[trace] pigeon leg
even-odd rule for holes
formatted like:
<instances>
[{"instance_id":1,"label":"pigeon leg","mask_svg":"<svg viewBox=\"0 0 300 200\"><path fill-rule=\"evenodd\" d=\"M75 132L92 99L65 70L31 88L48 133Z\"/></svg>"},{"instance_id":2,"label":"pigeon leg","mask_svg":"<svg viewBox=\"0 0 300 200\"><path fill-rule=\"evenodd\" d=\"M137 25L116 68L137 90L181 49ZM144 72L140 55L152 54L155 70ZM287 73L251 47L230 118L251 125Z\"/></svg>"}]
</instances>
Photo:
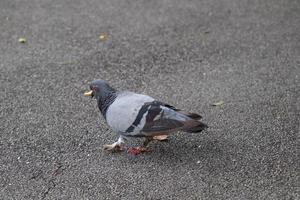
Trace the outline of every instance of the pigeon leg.
<instances>
[{"instance_id":1,"label":"pigeon leg","mask_svg":"<svg viewBox=\"0 0 300 200\"><path fill-rule=\"evenodd\" d=\"M124 149L123 147L125 142L123 137L121 136L120 136L117 142L116 142L112 144L108 144L104 145L104 149L110 151L123 151Z\"/></svg>"},{"instance_id":2,"label":"pigeon leg","mask_svg":"<svg viewBox=\"0 0 300 200\"><path fill-rule=\"evenodd\" d=\"M133 154L133 155L137 155L145 152L149 152L148 146L149 144L153 139L153 137L146 137L145 141L144 141L142 146L138 147L132 147L128 148L127 152Z\"/></svg>"}]
</instances>

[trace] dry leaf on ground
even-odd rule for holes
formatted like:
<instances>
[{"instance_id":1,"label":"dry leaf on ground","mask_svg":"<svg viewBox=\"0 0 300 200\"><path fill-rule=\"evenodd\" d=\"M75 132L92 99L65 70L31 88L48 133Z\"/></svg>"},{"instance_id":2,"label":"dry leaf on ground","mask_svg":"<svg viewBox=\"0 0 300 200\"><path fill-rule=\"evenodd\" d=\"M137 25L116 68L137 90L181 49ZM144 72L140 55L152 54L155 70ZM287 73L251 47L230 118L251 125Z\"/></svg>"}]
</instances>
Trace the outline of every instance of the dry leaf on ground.
<instances>
[{"instance_id":1,"label":"dry leaf on ground","mask_svg":"<svg viewBox=\"0 0 300 200\"><path fill-rule=\"evenodd\" d=\"M216 102L211 105L213 106L223 106L224 105L224 101L221 100L221 101Z\"/></svg>"},{"instance_id":2,"label":"dry leaf on ground","mask_svg":"<svg viewBox=\"0 0 300 200\"><path fill-rule=\"evenodd\" d=\"M168 139L168 135L157 135L159 136L154 136L153 139L156 140L163 141Z\"/></svg>"},{"instance_id":3,"label":"dry leaf on ground","mask_svg":"<svg viewBox=\"0 0 300 200\"><path fill-rule=\"evenodd\" d=\"M18 41L21 43L26 43L27 42L26 38L21 37L21 39L20 37Z\"/></svg>"},{"instance_id":4,"label":"dry leaf on ground","mask_svg":"<svg viewBox=\"0 0 300 200\"><path fill-rule=\"evenodd\" d=\"M106 40L108 36L108 35L104 33L100 35L99 38L101 40Z\"/></svg>"}]
</instances>

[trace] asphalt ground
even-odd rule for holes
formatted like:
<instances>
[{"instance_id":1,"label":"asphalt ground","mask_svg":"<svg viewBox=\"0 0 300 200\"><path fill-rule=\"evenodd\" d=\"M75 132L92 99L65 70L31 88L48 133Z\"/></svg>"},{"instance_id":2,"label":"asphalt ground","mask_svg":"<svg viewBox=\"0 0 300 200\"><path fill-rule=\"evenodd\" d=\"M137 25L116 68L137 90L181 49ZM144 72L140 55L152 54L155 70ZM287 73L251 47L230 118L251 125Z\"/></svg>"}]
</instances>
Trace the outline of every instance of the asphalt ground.
<instances>
[{"instance_id":1,"label":"asphalt ground","mask_svg":"<svg viewBox=\"0 0 300 200\"><path fill-rule=\"evenodd\" d=\"M185 1L169 0L113 0L109 1L91 0L0 0L0 7L0 171L0 199L217 199L300 199L299 123L300 99L300 0L189 0ZM103 145L114 142L118 137L107 126L97 109L96 102L82 95L87 90L89 82L99 77L110 82L114 87L148 94L177 107L200 113L210 128L199 134L176 133L165 143L155 142L151 144L152 151L146 154L135 156L124 153L109 153L103 150ZM129 146L139 145L142 141L138 139L127 142ZM211 104L221 101L225 103L216 107ZM17 41L22 37L27 39L24 44Z\"/></svg>"}]
</instances>

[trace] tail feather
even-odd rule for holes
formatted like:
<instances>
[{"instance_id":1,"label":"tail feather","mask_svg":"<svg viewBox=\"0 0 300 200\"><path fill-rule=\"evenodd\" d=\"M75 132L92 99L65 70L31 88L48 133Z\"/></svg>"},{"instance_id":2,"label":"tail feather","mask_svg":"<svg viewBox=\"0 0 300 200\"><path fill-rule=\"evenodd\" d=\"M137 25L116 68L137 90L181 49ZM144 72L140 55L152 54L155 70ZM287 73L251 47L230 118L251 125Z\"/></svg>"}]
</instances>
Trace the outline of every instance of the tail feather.
<instances>
[{"instance_id":1,"label":"tail feather","mask_svg":"<svg viewBox=\"0 0 300 200\"><path fill-rule=\"evenodd\" d=\"M185 115L186 116L192 119L196 120L200 120L202 117L202 116L196 113L193 113L181 110L176 111L178 112Z\"/></svg>"},{"instance_id":2,"label":"tail feather","mask_svg":"<svg viewBox=\"0 0 300 200\"><path fill-rule=\"evenodd\" d=\"M186 113L187 116L193 119L198 120L202 118L203 117L196 113Z\"/></svg>"},{"instance_id":3,"label":"tail feather","mask_svg":"<svg viewBox=\"0 0 300 200\"><path fill-rule=\"evenodd\" d=\"M189 118L190 118L190 120L184 121L184 127L180 130L182 130L189 133L197 133L209 127L204 123L199 121L199 120L202 119L202 116L196 113L189 112L179 109L178 109L173 106L167 104L163 104L164 106L169 108L175 111L184 115Z\"/></svg>"},{"instance_id":4,"label":"tail feather","mask_svg":"<svg viewBox=\"0 0 300 200\"><path fill-rule=\"evenodd\" d=\"M196 113L193 113L189 112L176 108L173 106L166 104L163 105L171 109L187 116L193 119L198 120L202 118L202 116Z\"/></svg>"},{"instance_id":5,"label":"tail feather","mask_svg":"<svg viewBox=\"0 0 300 200\"><path fill-rule=\"evenodd\" d=\"M183 131L190 133L196 133L200 132L205 129L208 128L208 127L209 126L204 123L199 121L195 121L197 122L196 125L186 127Z\"/></svg>"}]
</instances>

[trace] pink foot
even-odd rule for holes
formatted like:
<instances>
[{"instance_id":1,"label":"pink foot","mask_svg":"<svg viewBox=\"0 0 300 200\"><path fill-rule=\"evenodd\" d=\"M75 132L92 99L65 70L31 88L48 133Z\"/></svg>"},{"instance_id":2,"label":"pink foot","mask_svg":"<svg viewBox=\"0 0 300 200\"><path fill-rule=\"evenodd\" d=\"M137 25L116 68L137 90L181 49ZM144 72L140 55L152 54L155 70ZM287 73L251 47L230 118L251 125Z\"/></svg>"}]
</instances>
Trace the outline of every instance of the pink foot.
<instances>
[{"instance_id":1,"label":"pink foot","mask_svg":"<svg viewBox=\"0 0 300 200\"><path fill-rule=\"evenodd\" d=\"M128 148L127 152L131 154L136 155L147 152L151 151L147 148L143 147L131 147L129 148Z\"/></svg>"}]
</instances>

